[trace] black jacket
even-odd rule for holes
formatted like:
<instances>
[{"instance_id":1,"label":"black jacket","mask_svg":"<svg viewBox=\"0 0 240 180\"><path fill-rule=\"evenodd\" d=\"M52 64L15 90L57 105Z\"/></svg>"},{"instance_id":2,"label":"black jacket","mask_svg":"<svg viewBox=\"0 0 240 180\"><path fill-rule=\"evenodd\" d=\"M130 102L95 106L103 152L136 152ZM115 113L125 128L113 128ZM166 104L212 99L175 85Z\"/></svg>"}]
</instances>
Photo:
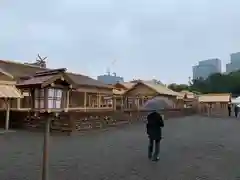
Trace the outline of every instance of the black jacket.
<instances>
[{"instance_id":1,"label":"black jacket","mask_svg":"<svg viewBox=\"0 0 240 180\"><path fill-rule=\"evenodd\" d=\"M239 107L236 105L235 104L234 110L235 112L239 112Z\"/></svg>"},{"instance_id":2,"label":"black jacket","mask_svg":"<svg viewBox=\"0 0 240 180\"><path fill-rule=\"evenodd\" d=\"M162 117L159 113L155 112L151 113L147 116L147 123L146 127L147 129L147 133L149 137L150 138L156 140L160 140L162 137L162 133L161 128L164 127L164 123Z\"/></svg>"}]
</instances>

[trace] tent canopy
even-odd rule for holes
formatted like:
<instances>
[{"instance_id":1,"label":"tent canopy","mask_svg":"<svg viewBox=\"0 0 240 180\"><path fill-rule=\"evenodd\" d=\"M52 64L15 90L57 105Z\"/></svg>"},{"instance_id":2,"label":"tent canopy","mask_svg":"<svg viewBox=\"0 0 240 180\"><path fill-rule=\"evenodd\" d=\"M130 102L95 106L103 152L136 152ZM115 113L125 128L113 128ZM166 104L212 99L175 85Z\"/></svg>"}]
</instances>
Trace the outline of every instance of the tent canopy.
<instances>
[{"instance_id":1,"label":"tent canopy","mask_svg":"<svg viewBox=\"0 0 240 180\"><path fill-rule=\"evenodd\" d=\"M240 104L240 96L236 97L238 98L232 98L232 104Z\"/></svg>"}]
</instances>

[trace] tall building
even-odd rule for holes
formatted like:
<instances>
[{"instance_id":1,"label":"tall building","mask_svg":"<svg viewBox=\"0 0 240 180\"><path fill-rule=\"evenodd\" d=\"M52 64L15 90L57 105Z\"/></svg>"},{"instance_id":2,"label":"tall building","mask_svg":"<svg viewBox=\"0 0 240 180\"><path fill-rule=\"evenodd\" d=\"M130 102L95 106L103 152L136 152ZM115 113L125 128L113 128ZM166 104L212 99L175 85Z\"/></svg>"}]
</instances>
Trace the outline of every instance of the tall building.
<instances>
[{"instance_id":1,"label":"tall building","mask_svg":"<svg viewBox=\"0 0 240 180\"><path fill-rule=\"evenodd\" d=\"M102 82L106 84L116 84L118 82L124 82L124 81L123 77L117 76L116 73L112 73L114 74L112 76L109 72L108 74L98 76L97 79Z\"/></svg>"},{"instance_id":2,"label":"tall building","mask_svg":"<svg viewBox=\"0 0 240 180\"><path fill-rule=\"evenodd\" d=\"M226 73L228 73L240 70L240 52L236 52L238 53L234 53L230 54L230 63L226 64Z\"/></svg>"},{"instance_id":3,"label":"tall building","mask_svg":"<svg viewBox=\"0 0 240 180\"><path fill-rule=\"evenodd\" d=\"M217 59L210 59L201 61L200 60L198 64L199 65L193 66L193 79L197 79L201 78L205 79L212 74L217 73L221 73L221 60L216 58Z\"/></svg>"}]
</instances>

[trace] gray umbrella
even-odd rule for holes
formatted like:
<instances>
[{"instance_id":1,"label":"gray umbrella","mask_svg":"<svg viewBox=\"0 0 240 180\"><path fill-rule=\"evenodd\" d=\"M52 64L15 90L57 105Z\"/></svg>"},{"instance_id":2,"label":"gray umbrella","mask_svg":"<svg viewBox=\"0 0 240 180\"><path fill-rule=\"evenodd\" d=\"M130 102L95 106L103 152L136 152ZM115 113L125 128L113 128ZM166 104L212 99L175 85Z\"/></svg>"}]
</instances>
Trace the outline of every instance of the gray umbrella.
<instances>
[{"instance_id":1,"label":"gray umbrella","mask_svg":"<svg viewBox=\"0 0 240 180\"><path fill-rule=\"evenodd\" d=\"M148 100L142 107L143 109L150 110L159 110L169 108L171 108L173 103L167 99L160 97L155 97L155 98Z\"/></svg>"}]
</instances>

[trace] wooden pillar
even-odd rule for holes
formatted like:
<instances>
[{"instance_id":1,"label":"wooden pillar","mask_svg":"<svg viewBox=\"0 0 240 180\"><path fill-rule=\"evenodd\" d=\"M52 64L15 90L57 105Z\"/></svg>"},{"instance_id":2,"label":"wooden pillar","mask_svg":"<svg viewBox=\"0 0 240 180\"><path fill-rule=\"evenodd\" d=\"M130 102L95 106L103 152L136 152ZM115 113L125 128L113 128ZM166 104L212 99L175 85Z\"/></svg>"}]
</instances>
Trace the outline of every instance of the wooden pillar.
<instances>
[{"instance_id":1,"label":"wooden pillar","mask_svg":"<svg viewBox=\"0 0 240 180\"><path fill-rule=\"evenodd\" d=\"M100 93L97 93L97 107L100 108L101 106L101 97Z\"/></svg>"},{"instance_id":2,"label":"wooden pillar","mask_svg":"<svg viewBox=\"0 0 240 180\"><path fill-rule=\"evenodd\" d=\"M87 92L84 92L84 106L86 112L87 102Z\"/></svg>"},{"instance_id":3,"label":"wooden pillar","mask_svg":"<svg viewBox=\"0 0 240 180\"><path fill-rule=\"evenodd\" d=\"M20 109L21 107L21 99L19 98L17 98L17 109Z\"/></svg>"},{"instance_id":4,"label":"wooden pillar","mask_svg":"<svg viewBox=\"0 0 240 180\"><path fill-rule=\"evenodd\" d=\"M67 94L65 90L62 92L61 104L61 108L64 109L66 108L66 104L65 106L66 102L66 94Z\"/></svg>"},{"instance_id":5,"label":"wooden pillar","mask_svg":"<svg viewBox=\"0 0 240 180\"><path fill-rule=\"evenodd\" d=\"M124 108L124 100L122 95L121 97L121 110L125 109Z\"/></svg>"},{"instance_id":6,"label":"wooden pillar","mask_svg":"<svg viewBox=\"0 0 240 180\"><path fill-rule=\"evenodd\" d=\"M66 95L66 107L68 110L69 106L69 98L70 92L71 91L67 90Z\"/></svg>"},{"instance_id":7,"label":"wooden pillar","mask_svg":"<svg viewBox=\"0 0 240 180\"><path fill-rule=\"evenodd\" d=\"M127 109L128 109L128 97L125 97L125 98L124 102L125 100L124 104L124 108Z\"/></svg>"},{"instance_id":8,"label":"wooden pillar","mask_svg":"<svg viewBox=\"0 0 240 180\"><path fill-rule=\"evenodd\" d=\"M50 105L48 103L48 88L45 88L44 91L44 109L46 110L50 108ZM40 103L39 101L39 105L40 107ZM51 108L53 108L52 106Z\"/></svg>"},{"instance_id":9,"label":"wooden pillar","mask_svg":"<svg viewBox=\"0 0 240 180\"><path fill-rule=\"evenodd\" d=\"M45 130L44 137L43 148L42 165L42 180L48 180L49 178L48 174L49 166L49 142L50 130L51 118L52 118L50 114L48 113L46 118L48 119L45 122Z\"/></svg>"},{"instance_id":10,"label":"wooden pillar","mask_svg":"<svg viewBox=\"0 0 240 180\"><path fill-rule=\"evenodd\" d=\"M112 99L113 101L113 110L116 110L116 97L114 95Z\"/></svg>"},{"instance_id":11,"label":"wooden pillar","mask_svg":"<svg viewBox=\"0 0 240 180\"><path fill-rule=\"evenodd\" d=\"M6 99L5 100L6 108L6 112L5 127L5 131L8 131L9 129L9 123L10 109L10 102L8 98Z\"/></svg>"},{"instance_id":12,"label":"wooden pillar","mask_svg":"<svg viewBox=\"0 0 240 180\"><path fill-rule=\"evenodd\" d=\"M89 96L88 94L88 101L89 107L92 107L92 104L91 99L92 99L90 94Z\"/></svg>"},{"instance_id":13,"label":"wooden pillar","mask_svg":"<svg viewBox=\"0 0 240 180\"><path fill-rule=\"evenodd\" d=\"M31 109L35 109L35 89L31 89L30 91L31 99Z\"/></svg>"},{"instance_id":14,"label":"wooden pillar","mask_svg":"<svg viewBox=\"0 0 240 180\"><path fill-rule=\"evenodd\" d=\"M31 105L32 101L31 103L32 99L31 95L32 97L31 93L31 89L28 89L28 101L27 99L28 103L27 101L28 105L27 108L32 108L32 103Z\"/></svg>"},{"instance_id":15,"label":"wooden pillar","mask_svg":"<svg viewBox=\"0 0 240 180\"><path fill-rule=\"evenodd\" d=\"M140 107L140 101L139 103L140 99L137 95L136 99L137 103L137 107L138 111Z\"/></svg>"}]
</instances>

